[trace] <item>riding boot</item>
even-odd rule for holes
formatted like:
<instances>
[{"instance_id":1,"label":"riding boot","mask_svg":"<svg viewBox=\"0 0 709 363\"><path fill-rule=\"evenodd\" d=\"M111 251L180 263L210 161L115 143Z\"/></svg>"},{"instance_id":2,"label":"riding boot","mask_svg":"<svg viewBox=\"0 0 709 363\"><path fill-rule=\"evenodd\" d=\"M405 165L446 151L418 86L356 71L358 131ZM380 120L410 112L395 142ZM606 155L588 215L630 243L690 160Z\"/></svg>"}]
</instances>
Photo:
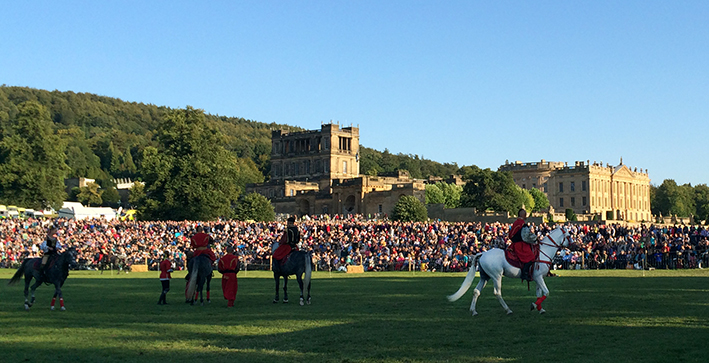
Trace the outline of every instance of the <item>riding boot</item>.
<instances>
[{"instance_id":1,"label":"riding boot","mask_svg":"<svg viewBox=\"0 0 709 363\"><path fill-rule=\"evenodd\" d=\"M47 275L47 269L48 263L40 266L40 278L42 281L46 281L48 280Z\"/></svg>"},{"instance_id":2,"label":"riding boot","mask_svg":"<svg viewBox=\"0 0 709 363\"><path fill-rule=\"evenodd\" d=\"M531 277L530 270L531 266L534 262L535 261L532 261L525 263L522 268L521 275L521 279L524 280L531 281Z\"/></svg>"}]
</instances>

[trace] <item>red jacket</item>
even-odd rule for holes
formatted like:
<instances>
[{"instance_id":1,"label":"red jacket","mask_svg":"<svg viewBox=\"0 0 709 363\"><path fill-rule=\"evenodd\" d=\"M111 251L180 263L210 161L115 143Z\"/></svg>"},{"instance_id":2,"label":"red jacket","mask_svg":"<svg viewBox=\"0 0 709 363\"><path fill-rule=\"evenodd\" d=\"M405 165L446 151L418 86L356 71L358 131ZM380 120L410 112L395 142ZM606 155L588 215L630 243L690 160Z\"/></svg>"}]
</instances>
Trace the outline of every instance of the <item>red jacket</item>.
<instances>
[{"instance_id":1,"label":"red jacket","mask_svg":"<svg viewBox=\"0 0 709 363\"><path fill-rule=\"evenodd\" d=\"M239 262L238 257L232 254L227 254L220 258L218 265L218 270L222 275L222 286L223 294L225 299L234 302L238 289L238 282L236 274L239 272Z\"/></svg>"},{"instance_id":2,"label":"red jacket","mask_svg":"<svg viewBox=\"0 0 709 363\"><path fill-rule=\"evenodd\" d=\"M213 262L217 259L214 253L209 247L209 245L212 241L211 236L205 233L200 232L191 237L191 247L194 252L194 257L204 254L208 255Z\"/></svg>"},{"instance_id":3,"label":"red jacket","mask_svg":"<svg viewBox=\"0 0 709 363\"><path fill-rule=\"evenodd\" d=\"M523 241L521 237L521 230L525 225L525 221L519 217L513 224L510 231L509 236L510 240L513 242L510 248L513 250L517 257L522 263L526 263L532 261L536 259L536 252L533 245Z\"/></svg>"},{"instance_id":4,"label":"red jacket","mask_svg":"<svg viewBox=\"0 0 709 363\"><path fill-rule=\"evenodd\" d=\"M165 259L159 265L161 273L160 274L160 279L171 279L171 274L170 270L172 270L172 264L170 260L169 259Z\"/></svg>"}]
</instances>

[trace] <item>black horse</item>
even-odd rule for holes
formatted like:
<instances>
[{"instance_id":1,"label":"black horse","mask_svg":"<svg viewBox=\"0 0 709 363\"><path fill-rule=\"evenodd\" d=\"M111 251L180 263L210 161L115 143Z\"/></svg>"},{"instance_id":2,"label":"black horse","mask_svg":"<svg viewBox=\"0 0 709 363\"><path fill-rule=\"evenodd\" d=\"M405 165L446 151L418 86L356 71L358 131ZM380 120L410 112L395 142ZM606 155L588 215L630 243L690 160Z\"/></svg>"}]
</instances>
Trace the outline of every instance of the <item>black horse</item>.
<instances>
[{"instance_id":1,"label":"black horse","mask_svg":"<svg viewBox=\"0 0 709 363\"><path fill-rule=\"evenodd\" d=\"M301 291L300 298L300 303L301 307L304 303L311 304L310 290L311 286L310 282L312 271L312 257L309 252L299 251L295 251L290 253L283 263L273 259L272 263L272 267L275 283L275 297L272 303L278 303L279 299L279 287L280 277L282 276L284 280L284 287L283 285L284 296L283 303L288 303L287 283L289 275L295 275ZM304 284L307 289L307 300L304 299ZM304 280L302 275L305 275Z\"/></svg>"},{"instance_id":2,"label":"black horse","mask_svg":"<svg viewBox=\"0 0 709 363\"><path fill-rule=\"evenodd\" d=\"M203 306L204 304L203 288L206 282L207 302L211 302L209 295L210 293L210 287L213 270L212 262L207 255L201 255L191 258L188 262L188 269L190 277L186 293L186 298L193 306L196 299L195 292L199 293L200 302Z\"/></svg>"},{"instance_id":3,"label":"black horse","mask_svg":"<svg viewBox=\"0 0 709 363\"><path fill-rule=\"evenodd\" d=\"M35 301L35 291L37 287L43 283L52 284L55 286L55 292L51 304L51 310L54 310L54 306L57 296L60 300L61 311L65 310L61 288L68 276L70 268L76 267L76 261L77 251L72 247L66 251L57 255L53 261L47 261L48 267L45 276L42 275L39 266L41 262L41 258L30 258L24 260L8 284L11 285L20 280L24 273L25 279L25 285L24 292L25 300L24 307L28 311ZM28 296L30 283L33 278L37 281L31 286L31 300L28 300Z\"/></svg>"}]
</instances>

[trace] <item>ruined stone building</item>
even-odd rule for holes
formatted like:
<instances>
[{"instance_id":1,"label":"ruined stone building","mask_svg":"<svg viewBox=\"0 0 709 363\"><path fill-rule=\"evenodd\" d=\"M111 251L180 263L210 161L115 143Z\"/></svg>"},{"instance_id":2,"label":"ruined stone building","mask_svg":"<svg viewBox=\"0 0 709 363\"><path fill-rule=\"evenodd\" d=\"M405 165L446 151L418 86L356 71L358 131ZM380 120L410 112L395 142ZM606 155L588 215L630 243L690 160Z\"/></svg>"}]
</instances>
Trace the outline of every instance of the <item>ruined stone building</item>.
<instances>
[{"instance_id":1,"label":"ruined stone building","mask_svg":"<svg viewBox=\"0 0 709 363\"><path fill-rule=\"evenodd\" d=\"M360 174L359 161L359 127L340 127L336 124L323 124L319 130L288 133L281 130L272 131L272 144L270 181L266 183L247 185L247 192L258 192L272 201L276 213L304 215L323 214L390 214L399 198L404 195L412 195L425 202L425 186L423 180L412 179L407 172L399 172L394 175L369 176Z\"/></svg>"}]
</instances>

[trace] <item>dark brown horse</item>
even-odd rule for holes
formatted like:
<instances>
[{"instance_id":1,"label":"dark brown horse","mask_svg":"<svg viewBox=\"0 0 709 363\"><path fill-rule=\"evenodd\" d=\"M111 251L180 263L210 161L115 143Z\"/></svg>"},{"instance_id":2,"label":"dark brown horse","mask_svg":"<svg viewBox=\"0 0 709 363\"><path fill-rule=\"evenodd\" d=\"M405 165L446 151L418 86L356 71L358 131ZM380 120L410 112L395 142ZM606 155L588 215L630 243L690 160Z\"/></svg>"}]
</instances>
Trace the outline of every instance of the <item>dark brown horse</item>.
<instances>
[{"instance_id":1,"label":"dark brown horse","mask_svg":"<svg viewBox=\"0 0 709 363\"><path fill-rule=\"evenodd\" d=\"M62 311L66 310L64 306L63 295L61 289L68 276L69 269L76 267L76 258L77 252L73 247L66 251L57 255L53 261L47 261L49 265L44 276L39 269L41 258L33 258L25 259L11 279L8 284L11 285L20 280L24 273L25 279L25 285L24 292L25 300L24 307L28 311L35 301L35 291L37 287L43 283L52 284L55 286L55 292L51 304L51 310L54 310L55 300L59 298ZM31 288L31 300L28 300L29 288L33 277L36 281Z\"/></svg>"}]
</instances>

